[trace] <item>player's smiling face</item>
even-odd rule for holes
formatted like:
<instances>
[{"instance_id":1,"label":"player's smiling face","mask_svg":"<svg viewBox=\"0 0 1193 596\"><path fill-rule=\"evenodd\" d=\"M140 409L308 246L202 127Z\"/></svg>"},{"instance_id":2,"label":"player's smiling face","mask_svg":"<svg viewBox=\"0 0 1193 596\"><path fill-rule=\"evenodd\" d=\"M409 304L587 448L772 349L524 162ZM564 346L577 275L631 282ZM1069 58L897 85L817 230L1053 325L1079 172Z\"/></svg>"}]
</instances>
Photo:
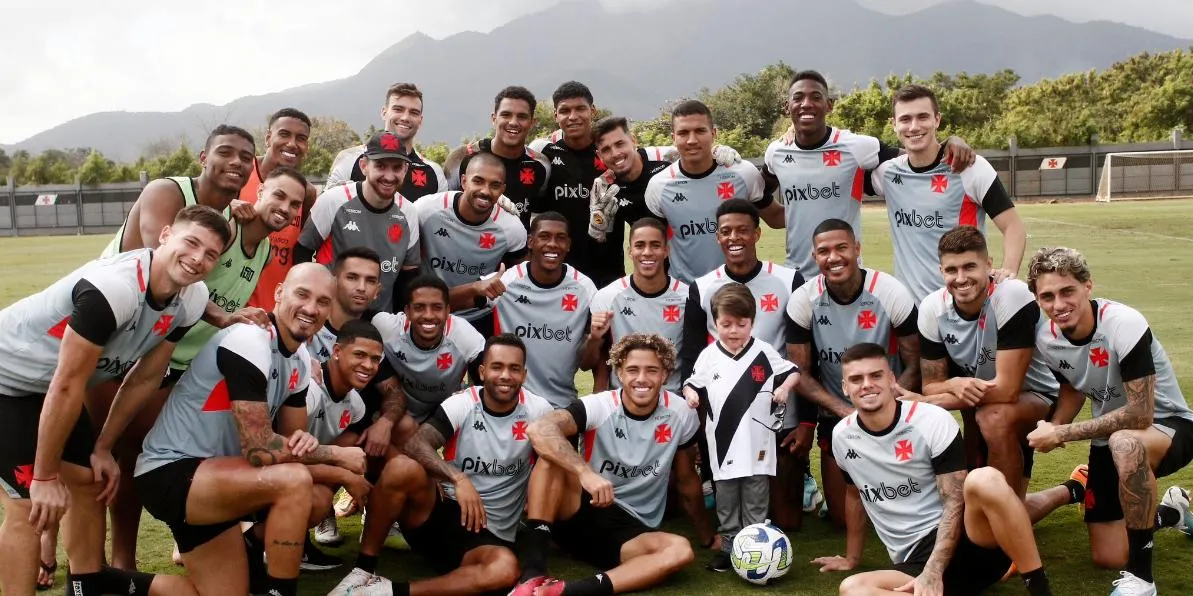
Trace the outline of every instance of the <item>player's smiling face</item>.
<instances>
[{"instance_id":1,"label":"player's smiling face","mask_svg":"<svg viewBox=\"0 0 1193 596\"><path fill-rule=\"evenodd\" d=\"M284 175L279 175L264 182L258 189L258 199L254 206L257 217L261 219L270 231L278 231L285 228L299 216L306 194L306 188L295 179Z\"/></svg>"},{"instance_id":2,"label":"player's smiling face","mask_svg":"<svg viewBox=\"0 0 1193 596\"><path fill-rule=\"evenodd\" d=\"M576 140L583 139L591 135L593 111L593 106L583 97L576 97L561 100L556 106L554 112L554 120L563 132L564 140Z\"/></svg>"},{"instance_id":3,"label":"player's smiling face","mask_svg":"<svg viewBox=\"0 0 1193 596\"><path fill-rule=\"evenodd\" d=\"M360 161L366 178L366 183L379 195L384 199L391 200L395 197L404 179L408 166L408 161L396 158L370 159L362 157Z\"/></svg>"},{"instance_id":4,"label":"player's smiling face","mask_svg":"<svg viewBox=\"0 0 1193 596\"><path fill-rule=\"evenodd\" d=\"M636 229L632 232L629 242L629 253L634 269L635 274L647 279L665 274L664 266L665 260L669 255L669 247L664 234L661 230L647 225Z\"/></svg>"},{"instance_id":5,"label":"player's smiling face","mask_svg":"<svg viewBox=\"0 0 1193 596\"><path fill-rule=\"evenodd\" d=\"M275 295L276 303L274 311L278 326L296 342L303 342L313 336L324 324L330 313L335 293L335 280L323 266L306 267L299 265L290 270L285 280L278 288Z\"/></svg>"},{"instance_id":6,"label":"player's smiling face","mask_svg":"<svg viewBox=\"0 0 1193 596\"><path fill-rule=\"evenodd\" d=\"M941 121L941 116L931 98L923 97L908 101L900 101L894 105L893 126L903 148L912 153L923 151L934 148L937 141L936 135Z\"/></svg>"},{"instance_id":7,"label":"player's smiling face","mask_svg":"<svg viewBox=\"0 0 1193 596\"><path fill-rule=\"evenodd\" d=\"M649 412L657 405L660 392L670 372L665 369L660 358L652 349L636 349L628 352L623 363L616 371L617 376L623 387L622 392L623 399L637 411L634 413Z\"/></svg>"},{"instance_id":8,"label":"player's smiling face","mask_svg":"<svg viewBox=\"0 0 1193 596\"><path fill-rule=\"evenodd\" d=\"M485 398L493 400L500 406L509 407L517 400L526 376L525 359L525 352L516 346L493 344L486 352L480 368L481 377L485 391Z\"/></svg>"},{"instance_id":9,"label":"player's smiling face","mask_svg":"<svg viewBox=\"0 0 1193 596\"><path fill-rule=\"evenodd\" d=\"M423 105L422 100L414 96L400 96L392 95L388 98L386 106L382 110L382 119L386 130L394 134L405 145L411 143L421 127L423 120Z\"/></svg>"},{"instance_id":10,"label":"player's smiling face","mask_svg":"<svg viewBox=\"0 0 1193 596\"><path fill-rule=\"evenodd\" d=\"M735 268L752 266L758 261L756 247L761 235L761 230L750 215L742 213L728 213L718 218L718 227L716 233L716 238L723 252L726 265Z\"/></svg>"},{"instance_id":11,"label":"player's smiling face","mask_svg":"<svg viewBox=\"0 0 1193 596\"><path fill-rule=\"evenodd\" d=\"M247 139L235 134L225 134L213 138L207 148L199 154L199 159L206 178L215 184L217 188L229 192L239 192L247 182L249 173L255 163L254 144Z\"/></svg>"},{"instance_id":12,"label":"player's smiling face","mask_svg":"<svg viewBox=\"0 0 1193 596\"><path fill-rule=\"evenodd\" d=\"M381 343L375 340L359 337L344 345L337 343L333 346L332 364L339 368L340 376L346 380L353 389L360 390L366 387L378 371L383 355L383 348Z\"/></svg>"},{"instance_id":13,"label":"player's smiling face","mask_svg":"<svg viewBox=\"0 0 1193 596\"><path fill-rule=\"evenodd\" d=\"M790 87L787 100L787 111L797 133L802 137L808 137L812 136L821 137L825 134L826 126L825 120L827 115L832 109L832 104L827 89L817 81L812 79L802 79L797 81Z\"/></svg>"},{"instance_id":14,"label":"player's smiling face","mask_svg":"<svg viewBox=\"0 0 1193 596\"><path fill-rule=\"evenodd\" d=\"M527 101L522 99L504 98L499 102L497 109L492 116L494 127L494 138L502 144L509 147L515 147L524 146L527 138L533 126L533 114Z\"/></svg>"},{"instance_id":15,"label":"player's smiling face","mask_svg":"<svg viewBox=\"0 0 1193 596\"><path fill-rule=\"evenodd\" d=\"M829 283L838 284L845 283L861 273L857 262L861 251L860 244L846 230L831 230L815 236L813 246L813 255L820 271Z\"/></svg>"},{"instance_id":16,"label":"player's smiling face","mask_svg":"<svg viewBox=\"0 0 1193 596\"><path fill-rule=\"evenodd\" d=\"M353 317L359 317L380 292L380 264L367 259L351 257L344 260L336 271L337 291L337 301L343 311Z\"/></svg>"},{"instance_id":17,"label":"player's smiling face","mask_svg":"<svg viewBox=\"0 0 1193 596\"><path fill-rule=\"evenodd\" d=\"M976 251L968 251L954 254L947 253L940 256L940 268L947 290L959 306L980 306L985 300L992 270L992 262L988 254L983 254Z\"/></svg>"},{"instance_id":18,"label":"player's smiling face","mask_svg":"<svg viewBox=\"0 0 1193 596\"><path fill-rule=\"evenodd\" d=\"M623 129L617 128L599 137L597 141L597 153L604 164L619 178L625 178L632 172L635 162L638 158L636 144L631 135Z\"/></svg>"},{"instance_id":19,"label":"player's smiling face","mask_svg":"<svg viewBox=\"0 0 1193 596\"><path fill-rule=\"evenodd\" d=\"M424 346L437 345L443 336L444 331L449 311L446 297L440 289L433 287L422 287L414 290L404 312L410 324L410 333L416 342Z\"/></svg>"},{"instance_id":20,"label":"player's smiling face","mask_svg":"<svg viewBox=\"0 0 1193 596\"><path fill-rule=\"evenodd\" d=\"M538 271L553 273L559 271L568 255L571 242L567 226L564 222L549 220L541 220L532 225L532 232L528 242L528 247L533 263Z\"/></svg>"},{"instance_id":21,"label":"player's smiling face","mask_svg":"<svg viewBox=\"0 0 1193 596\"><path fill-rule=\"evenodd\" d=\"M719 340L724 348L730 352L735 354L743 348L749 340L752 332L753 320L749 318L735 316L724 313L719 313L715 320L715 326Z\"/></svg>"},{"instance_id":22,"label":"player's smiling face","mask_svg":"<svg viewBox=\"0 0 1193 596\"><path fill-rule=\"evenodd\" d=\"M167 270L171 281L179 287L184 287L204 279L218 262L220 256L225 248L219 235L206 227L186 221L164 227L159 240L159 253L161 262L167 263Z\"/></svg>"},{"instance_id":23,"label":"player's smiling face","mask_svg":"<svg viewBox=\"0 0 1193 596\"><path fill-rule=\"evenodd\" d=\"M1035 280L1035 292L1037 301L1040 307L1053 323L1067 336L1081 336L1080 330L1093 329L1093 310L1090 306L1090 299L1092 291L1092 281L1080 282L1072 276L1055 273L1043 273Z\"/></svg>"},{"instance_id":24,"label":"player's smiling face","mask_svg":"<svg viewBox=\"0 0 1193 596\"><path fill-rule=\"evenodd\" d=\"M895 378L885 358L865 358L844 364L842 370L843 391L857 410L864 412L876 412L894 401Z\"/></svg>"},{"instance_id":25,"label":"player's smiling face","mask_svg":"<svg viewBox=\"0 0 1193 596\"><path fill-rule=\"evenodd\" d=\"M277 119L270 127L266 134L266 152L274 163L290 167L298 167L308 151L309 145L310 128L304 121L291 117L283 117Z\"/></svg>"},{"instance_id":26,"label":"player's smiling face","mask_svg":"<svg viewBox=\"0 0 1193 596\"><path fill-rule=\"evenodd\" d=\"M490 213L497 200L503 193L505 189L505 166L474 159L469 162L462 186L464 201L467 205L470 215L477 216Z\"/></svg>"}]
</instances>

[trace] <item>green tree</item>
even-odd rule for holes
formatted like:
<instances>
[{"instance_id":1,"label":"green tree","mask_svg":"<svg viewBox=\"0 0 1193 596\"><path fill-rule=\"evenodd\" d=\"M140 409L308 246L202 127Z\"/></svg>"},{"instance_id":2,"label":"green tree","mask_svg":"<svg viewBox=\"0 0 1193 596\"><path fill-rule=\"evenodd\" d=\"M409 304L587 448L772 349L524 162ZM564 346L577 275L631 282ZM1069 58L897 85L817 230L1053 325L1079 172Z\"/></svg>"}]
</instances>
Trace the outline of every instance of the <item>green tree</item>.
<instances>
[{"instance_id":1,"label":"green tree","mask_svg":"<svg viewBox=\"0 0 1193 596\"><path fill-rule=\"evenodd\" d=\"M308 152L303 161L301 169L305 175L313 177L325 176L329 172L335 156L342 150L361 143L361 138L351 127L347 122L333 117L314 117L312 121L312 128Z\"/></svg>"},{"instance_id":2,"label":"green tree","mask_svg":"<svg viewBox=\"0 0 1193 596\"><path fill-rule=\"evenodd\" d=\"M166 156L162 156L150 161L145 162L143 168L151 179L173 176L198 176L202 170L196 156L189 147L182 143L173 153Z\"/></svg>"},{"instance_id":3,"label":"green tree","mask_svg":"<svg viewBox=\"0 0 1193 596\"><path fill-rule=\"evenodd\" d=\"M708 105L714 116L718 129L725 130L739 129L744 137L769 138L773 132L775 122L783 116L785 111L784 99L788 85L795 73L794 69L782 62L765 67L756 74L741 75L731 84L715 91L704 89L699 93L699 99Z\"/></svg>"},{"instance_id":4,"label":"green tree","mask_svg":"<svg viewBox=\"0 0 1193 596\"><path fill-rule=\"evenodd\" d=\"M116 181L117 175L117 167L114 162L105 158L100 152L92 150L87 158L79 168L76 175L78 181L84 185L94 185Z\"/></svg>"},{"instance_id":5,"label":"green tree","mask_svg":"<svg viewBox=\"0 0 1193 596\"><path fill-rule=\"evenodd\" d=\"M416 150L425 158L442 165L446 159L451 149L445 142L440 141L430 145L415 144Z\"/></svg>"},{"instance_id":6,"label":"green tree","mask_svg":"<svg viewBox=\"0 0 1193 596\"><path fill-rule=\"evenodd\" d=\"M50 148L32 159L26 167L25 174L26 182L30 184L65 184L73 181L73 169L70 163L70 155L65 151Z\"/></svg>"}]
</instances>

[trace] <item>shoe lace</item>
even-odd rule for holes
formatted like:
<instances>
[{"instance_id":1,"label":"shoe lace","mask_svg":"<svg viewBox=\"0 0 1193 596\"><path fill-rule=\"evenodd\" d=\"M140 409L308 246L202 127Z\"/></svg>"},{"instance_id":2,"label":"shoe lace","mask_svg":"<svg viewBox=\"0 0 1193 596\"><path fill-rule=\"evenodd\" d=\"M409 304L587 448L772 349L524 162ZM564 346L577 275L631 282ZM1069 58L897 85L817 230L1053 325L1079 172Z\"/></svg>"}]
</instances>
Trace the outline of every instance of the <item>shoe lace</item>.
<instances>
[{"instance_id":1,"label":"shoe lace","mask_svg":"<svg viewBox=\"0 0 1193 596\"><path fill-rule=\"evenodd\" d=\"M1123 571L1120 578L1112 582L1112 585L1119 596L1132 596L1141 595L1146 593L1146 582L1130 573Z\"/></svg>"}]
</instances>

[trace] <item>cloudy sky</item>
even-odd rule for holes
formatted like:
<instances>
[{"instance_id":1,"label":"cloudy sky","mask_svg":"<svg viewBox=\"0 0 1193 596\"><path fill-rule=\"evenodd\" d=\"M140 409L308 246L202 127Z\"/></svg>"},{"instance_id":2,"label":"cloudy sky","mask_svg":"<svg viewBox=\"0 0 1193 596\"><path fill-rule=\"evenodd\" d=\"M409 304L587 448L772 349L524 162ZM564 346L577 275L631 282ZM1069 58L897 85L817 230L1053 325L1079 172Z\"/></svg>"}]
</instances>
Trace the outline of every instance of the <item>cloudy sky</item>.
<instances>
[{"instance_id":1,"label":"cloudy sky","mask_svg":"<svg viewBox=\"0 0 1193 596\"><path fill-rule=\"evenodd\" d=\"M239 97L352 75L380 51L416 30L440 38L465 30L488 31L512 19L553 4L560 0L454 0L381 2L357 0L241 0L233 3L159 0L0 0L0 22L6 25L0 40L0 55L7 57L0 93L0 142L12 143L73 118L97 111L176 111L195 103L222 104ZM1187 0L984 0L1024 14L1054 14L1078 21L1101 19L1123 22L1186 38L1193 38L1193 9ZM885 10L914 9L949 0L857 0L863 4ZM631 12L642 0L598 0L607 7ZM651 6L659 2L690 3L694 0L652 0Z\"/></svg>"}]
</instances>

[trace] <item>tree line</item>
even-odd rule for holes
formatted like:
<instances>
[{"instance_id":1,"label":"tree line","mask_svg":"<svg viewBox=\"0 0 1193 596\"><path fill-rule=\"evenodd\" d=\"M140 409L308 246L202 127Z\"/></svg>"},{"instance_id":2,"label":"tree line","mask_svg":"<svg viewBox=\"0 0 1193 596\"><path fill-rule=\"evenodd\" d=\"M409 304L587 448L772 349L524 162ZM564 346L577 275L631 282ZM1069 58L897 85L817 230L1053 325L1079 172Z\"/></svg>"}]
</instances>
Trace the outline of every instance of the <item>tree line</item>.
<instances>
[{"instance_id":1,"label":"tree line","mask_svg":"<svg viewBox=\"0 0 1193 596\"><path fill-rule=\"evenodd\" d=\"M1193 49L1153 54L1144 52L1101 71L1091 70L1020 86L1020 76L1010 69L980 74L938 72L927 78L893 75L862 88L829 90L837 98L829 118L830 124L877 137L889 144L898 144L889 123L891 95L898 87L915 82L935 89L943 116L941 134L961 136L977 148L1006 149L1012 136L1020 147L1074 146L1092 142L1094 134L1102 144L1156 141L1168 138L1174 129L1193 130ZM89 148L53 149L34 155L22 150L10 155L0 148L0 179L11 175L18 185L80 182L85 185L137 180L142 170L152 179L164 176L199 174L198 157L185 138L176 142L160 141L148 146L134 163L118 163ZM735 147L744 156L761 156L770 140L783 133L789 123L785 106L787 84L796 69L781 62L741 76L722 89L701 89L695 96L709 105L716 119L719 142ZM313 117L310 147L302 168L305 174L317 177L326 175L336 154L378 131L375 125L359 133L344 121L333 117ZM678 99L661 108L656 118L634 122L634 134L645 145L671 145L669 109ZM537 127L532 136L547 135L556 128L549 102L540 102L535 114ZM417 147L426 157L442 163L450 148L443 142ZM264 142L265 126L252 131L260 146Z\"/></svg>"}]
</instances>

